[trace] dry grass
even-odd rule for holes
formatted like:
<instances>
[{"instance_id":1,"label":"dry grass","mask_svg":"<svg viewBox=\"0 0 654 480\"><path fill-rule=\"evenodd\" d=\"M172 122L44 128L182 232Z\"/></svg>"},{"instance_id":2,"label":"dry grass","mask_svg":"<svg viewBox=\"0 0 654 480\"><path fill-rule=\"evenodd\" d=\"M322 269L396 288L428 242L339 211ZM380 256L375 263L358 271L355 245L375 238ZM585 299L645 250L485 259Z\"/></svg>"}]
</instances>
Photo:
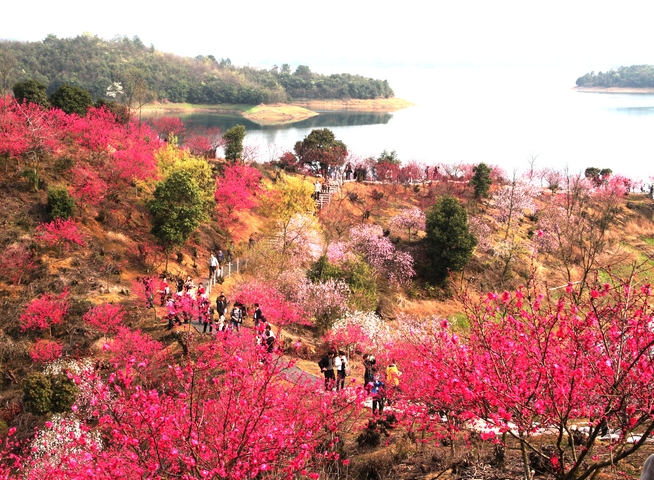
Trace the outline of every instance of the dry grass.
<instances>
[{"instance_id":1,"label":"dry grass","mask_svg":"<svg viewBox=\"0 0 654 480\"><path fill-rule=\"evenodd\" d=\"M379 99L361 99L339 100L298 100L293 102L293 105L298 105L306 108L320 110L345 111L376 112L391 112L403 109L414 105L413 103L403 99L397 98L391 98L385 99L381 98Z\"/></svg>"},{"instance_id":2,"label":"dry grass","mask_svg":"<svg viewBox=\"0 0 654 480\"><path fill-rule=\"evenodd\" d=\"M318 115L318 113L299 106L278 103L270 105L260 105L251 108L242 115L249 120L261 125L276 125L296 122Z\"/></svg>"}]
</instances>

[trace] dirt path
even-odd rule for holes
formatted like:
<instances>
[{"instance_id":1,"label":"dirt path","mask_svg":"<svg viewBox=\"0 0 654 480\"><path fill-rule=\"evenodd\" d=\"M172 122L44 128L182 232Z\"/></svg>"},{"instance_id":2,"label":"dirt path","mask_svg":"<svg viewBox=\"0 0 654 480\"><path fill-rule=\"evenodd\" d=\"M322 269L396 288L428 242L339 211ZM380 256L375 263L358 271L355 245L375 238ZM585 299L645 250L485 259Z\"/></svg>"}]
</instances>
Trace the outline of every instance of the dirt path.
<instances>
[{"instance_id":1,"label":"dirt path","mask_svg":"<svg viewBox=\"0 0 654 480\"><path fill-rule=\"evenodd\" d=\"M291 365L291 360L282 357L285 366L283 368L280 373L284 379L294 384L304 386L314 386L317 388L322 387L323 383L322 378L305 371L295 365ZM204 326L202 323L192 322L191 324L196 331L202 334ZM214 329L211 334L213 336L217 335L217 330Z\"/></svg>"}]
</instances>

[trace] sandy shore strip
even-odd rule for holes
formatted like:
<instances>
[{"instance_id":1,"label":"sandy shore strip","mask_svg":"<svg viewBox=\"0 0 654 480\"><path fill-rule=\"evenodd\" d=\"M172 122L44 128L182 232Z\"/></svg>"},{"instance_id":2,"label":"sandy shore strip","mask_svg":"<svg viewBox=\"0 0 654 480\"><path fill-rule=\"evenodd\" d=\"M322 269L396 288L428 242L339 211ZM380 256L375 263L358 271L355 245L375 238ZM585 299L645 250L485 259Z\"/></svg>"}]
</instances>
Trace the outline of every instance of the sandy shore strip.
<instances>
[{"instance_id":1,"label":"sandy shore strip","mask_svg":"<svg viewBox=\"0 0 654 480\"><path fill-rule=\"evenodd\" d=\"M580 92L591 93L607 93L644 94L650 94L654 93L654 88L646 87L648 88L614 87L573 87L573 89Z\"/></svg>"}]
</instances>

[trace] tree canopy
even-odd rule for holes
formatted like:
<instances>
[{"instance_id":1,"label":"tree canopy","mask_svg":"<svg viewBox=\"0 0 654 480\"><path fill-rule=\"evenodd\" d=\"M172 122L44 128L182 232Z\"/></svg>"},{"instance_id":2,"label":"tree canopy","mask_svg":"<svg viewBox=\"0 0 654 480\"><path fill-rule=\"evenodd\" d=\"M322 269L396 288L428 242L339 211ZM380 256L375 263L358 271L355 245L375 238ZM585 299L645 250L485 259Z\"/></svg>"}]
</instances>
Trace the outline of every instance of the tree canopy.
<instances>
[{"instance_id":1,"label":"tree canopy","mask_svg":"<svg viewBox=\"0 0 654 480\"><path fill-rule=\"evenodd\" d=\"M243 125L237 125L227 130L223 135L223 139L225 142L225 159L232 162L239 160L242 156L243 150L243 141L247 132Z\"/></svg>"},{"instance_id":2,"label":"tree canopy","mask_svg":"<svg viewBox=\"0 0 654 480\"><path fill-rule=\"evenodd\" d=\"M275 66L270 69L259 69L247 66L239 67L232 65L231 60L209 55L201 55L191 58L156 51L153 46L147 48L141 38L118 36L109 41L87 34L72 38L58 38L52 34L41 42L0 41L0 88L9 81L35 80L47 86L47 93L51 94L64 84L74 84L89 91L94 99L104 98L108 87L117 81L127 87L134 70L138 70L153 97L179 103L213 104L222 103L251 104L286 102L296 98L319 99L368 99L393 97L394 93L387 81L348 74L325 75L312 72L308 66L301 65L292 73L289 65Z\"/></svg>"},{"instance_id":3,"label":"tree canopy","mask_svg":"<svg viewBox=\"0 0 654 480\"><path fill-rule=\"evenodd\" d=\"M49 98L50 104L54 107L61 109L68 114L75 113L81 116L86 114L87 109L93 105L93 100L89 92L80 87L67 84L64 84L57 89Z\"/></svg>"},{"instance_id":4,"label":"tree canopy","mask_svg":"<svg viewBox=\"0 0 654 480\"><path fill-rule=\"evenodd\" d=\"M473 167L473 177L470 179L469 184L474 187L474 198L479 199L488 197L489 190L492 183L491 174L491 169L484 163L480 163Z\"/></svg>"},{"instance_id":5,"label":"tree canopy","mask_svg":"<svg viewBox=\"0 0 654 480\"><path fill-rule=\"evenodd\" d=\"M631 65L633 66L621 67L604 72L600 72L596 73L593 71L584 75L576 80L576 85L580 87L599 87L606 88L611 87L634 88L649 88L654 87L654 65Z\"/></svg>"},{"instance_id":6,"label":"tree canopy","mask_svg":"<svg viewBox=\"0 0 654 480\"><path fill-rule=\"evenodd\" d=\"M309 164L316 170L326 175L327 171L330 166L342 166L348 154L347 147L342 141L336 139L334 134L329 128L325 128L311 131L304 140L295 143L294 150L301 164Z\"/></svg>"},{"instance_id":7,"label":"tree canopy","mask_svg":"<svg viewBox=\"0 0 654 480\"><path fill-rule=\"evenodd\" d=\"M147 205L153 217L152 231L159 243L166 251L170 251L173 247L183 245L191 234L206 217L205 210L206 203L201 190L195 182L191 174L184 170L173 171L164 181L158 183L152 198Z\"/></svg>"},{"instance_id":8,"label":"tree canopy","mask_svg":"<svg viewBox=\"0 0 654 480\"><path fill-rule=\"evenodd\" d=\"M449 271L460 271L468 264L478 240L469 230L466 211L456 198L443 195L427 213L426 218L426 236L425 240L429 262L429 275L440 281L445 279Z\"/></svg>"},{"instance_id":9,"label":"tree canopy","mask_svg":"<svg viewBox=\"0 0 654 480\"><path fill-rule=\"evenodd\" d=\"M13 87L14 96L19 103L33 103L46 108L49 104L46 93L46 85L36 80L27 80L16 83Z\"/></svg>"}]
</instances>

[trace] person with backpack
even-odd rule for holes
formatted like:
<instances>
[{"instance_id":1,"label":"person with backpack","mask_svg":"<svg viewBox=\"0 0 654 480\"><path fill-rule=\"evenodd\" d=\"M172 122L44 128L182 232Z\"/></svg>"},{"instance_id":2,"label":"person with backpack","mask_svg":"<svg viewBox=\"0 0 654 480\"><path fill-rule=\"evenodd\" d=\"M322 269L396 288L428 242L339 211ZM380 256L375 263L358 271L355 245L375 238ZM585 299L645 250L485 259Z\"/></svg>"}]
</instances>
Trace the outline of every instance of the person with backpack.
<instances>
[{"instance_id":1,"label":"person with backpack","mask_svg":"<svg viewBox=\"0 0 654 480\"><path fill-rule=\"evenodd\" d=\"M240 333L240 326L242 322L242 312L238 304L234 304L230 316L230 327L232 331L235 330Z\"/></svg>"},{"instance_id":2,"label":"person with backpack","mask_svg":"<svg viewBox=\"0 0 654 480\"><path fill-rule=\"evenodd\" d=\"M347 375L348 363L347 357L343 351L339 351L334 360L334 364L336 371L336 390L344 389L345 383L345 379Z\"/></svg>"},{"instance_id":3,"label":"person with backpack","mask_svg":"<svg viewBox=\"0 0 654 480\"><path fill-rule=\"evenodd\" d=\"M226 313L227 305L228 303L225 296L223 292L222 291L218 297L217 296L216 303L216 309L218 316L223 315L223 317Z\"/></svg>"},{"instance_id":4,"label":"person with backpack","mask_svg":"<svg viewBox=\"0 0 654 480\"><path fill-rule=\"evenodd\" d=\"M373 415L379 414L383 413L386 397L385 383L381 380L381 376L378 372L372 381L368 384L368 388L369 392L372 396L372 411Z\"/></svg>"},{"instance_id":5,"label":"person with backpack","mask_svg":"<svg viewBox=\"0 0 654 480\"><path fill-rule=\"evenodd\" d=\"M324 375L325 380L325 391L330 391L333 389L335 381L334 368L334 351L330 350L327 354L324 355L318 363L318 367L319 366Z\"/></svg>"}]
</instances>

